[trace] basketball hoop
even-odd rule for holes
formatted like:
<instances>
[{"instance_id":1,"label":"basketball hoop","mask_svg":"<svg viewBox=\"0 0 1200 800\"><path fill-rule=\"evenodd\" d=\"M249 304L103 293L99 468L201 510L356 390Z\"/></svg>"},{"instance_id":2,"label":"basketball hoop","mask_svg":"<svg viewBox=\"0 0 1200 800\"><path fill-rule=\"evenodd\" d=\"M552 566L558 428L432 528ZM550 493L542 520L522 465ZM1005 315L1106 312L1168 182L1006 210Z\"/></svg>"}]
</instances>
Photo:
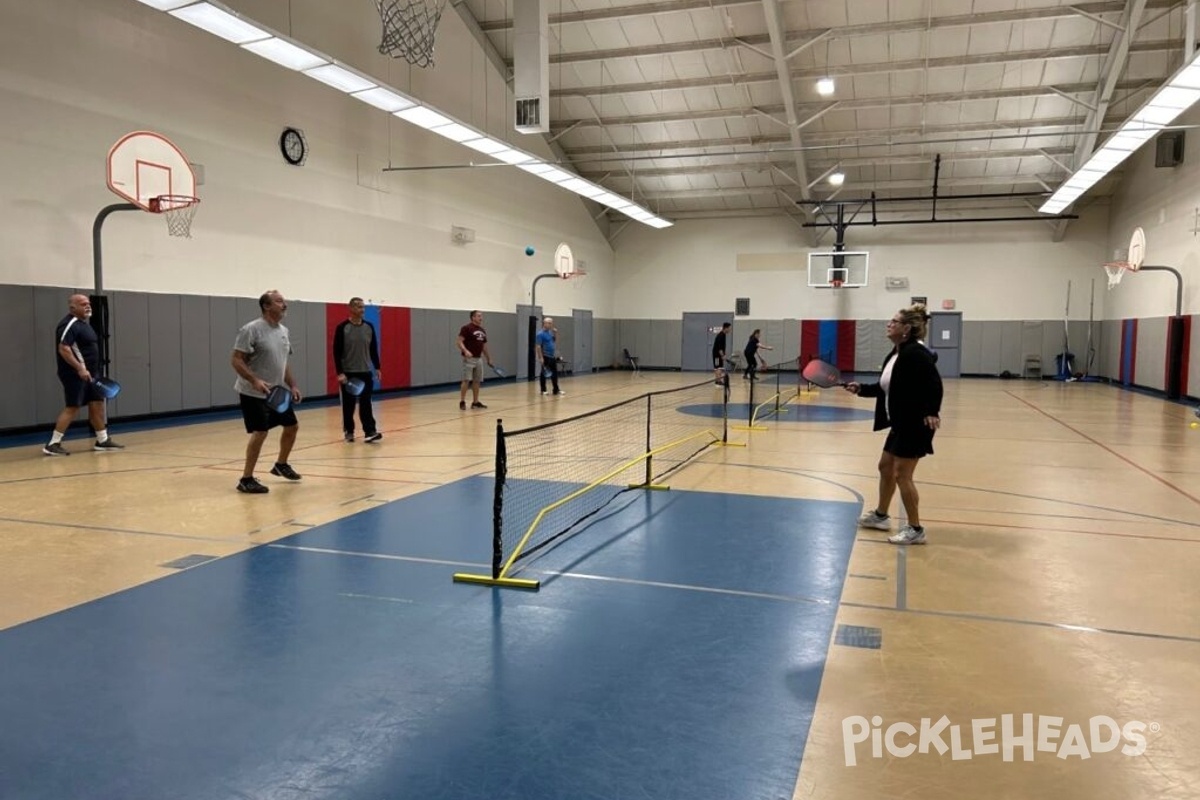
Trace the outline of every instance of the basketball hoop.
<instances>
[{"instance_id":1,"label":"basketball hoop","mask_svg":"<svg viewBox=\"0 0 1200 800\"><path fill-rule=\"evenodd\" d=\"M200 199L189 195L162 195L148 199L149 212L163 215L167 223L169 235L176 237L190 238L190 227L197 210Z\"/></svg>"},{"instance_id":2,"label":"basketball hoop","mask_svg":"<svg viewBox=\"0 0 1200 800\"><path fill-rule=\"evenodd\" d=\"M435 65L433 55L435 34L447 0L375 0L382 21L382 38L378 49L380 53L395 58L403 58L414 66L425 68Z\"/></svg>"},{"instance_id":3,"label":"basketball hoop","mask_svg":"<svg viewBox=\"0 0 1200 800\"><path fill-rule=\"evenodd\" d=\"M835 278L830 281L832 288L836 289L840 289L843 285L844 281L841 279Z\"/></svg>"},{"instance_id":4,"label":"basketball hoop","mask_svg":"<svg viewBox=\"0 0 1200 800\"><path fill-rule=\"evenodd\" d=\"M1129 261L1116 261L1114 262L1105 262L1104 267L1108 277L1108 289L1111 290L1120 283L1124 275L1128 271L1135 271Z\"/></svg>"},{"instance_id":5,"label":"basketball hoop","mask_svg":"<svg viewBox=\"0 0 1200 800\"><path fill-rule=\"evenodd\" d=\"M582 269L577 269L570 272L563 272L559 277L565 281L569 281L572 287L577 289L581 287L587 276L587 272Z\"/></svg>"},{"instance_id":6,"label":"basketball hoop","mask_svg":"<svg viewBox=\"0 0 1200 800\"><path fill-rule=\"evenodd\" d=\"M1120 283L1126 272L1138 271L1144 262L1146 251L1146 241L1144 230L1139 227L1133 231L1128 250L1124 251L1118 250L1113 253L1118 259L1103 264L1108 278L1108 289L1110 290Z\"/></svg>"}]
</instances>

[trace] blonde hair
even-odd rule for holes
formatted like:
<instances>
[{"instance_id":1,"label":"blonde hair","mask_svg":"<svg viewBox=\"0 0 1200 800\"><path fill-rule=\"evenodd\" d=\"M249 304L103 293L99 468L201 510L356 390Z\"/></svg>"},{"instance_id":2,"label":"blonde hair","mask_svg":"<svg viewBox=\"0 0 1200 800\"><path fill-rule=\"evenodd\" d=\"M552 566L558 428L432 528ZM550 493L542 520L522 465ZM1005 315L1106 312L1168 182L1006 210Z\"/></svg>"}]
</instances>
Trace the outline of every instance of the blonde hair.
<instances>
[{"instance_id":1,"label":"blonde hair","mask_svg":"<svg viewBox=\"0 0 1200 800\"><path fill-rule=\"evenodd\" d=\"M902 323L911 327L908 339L923 340L927 332L927 323L929 316L925 304L916 303L898 312Z\"/></svg>"}]
</instances>

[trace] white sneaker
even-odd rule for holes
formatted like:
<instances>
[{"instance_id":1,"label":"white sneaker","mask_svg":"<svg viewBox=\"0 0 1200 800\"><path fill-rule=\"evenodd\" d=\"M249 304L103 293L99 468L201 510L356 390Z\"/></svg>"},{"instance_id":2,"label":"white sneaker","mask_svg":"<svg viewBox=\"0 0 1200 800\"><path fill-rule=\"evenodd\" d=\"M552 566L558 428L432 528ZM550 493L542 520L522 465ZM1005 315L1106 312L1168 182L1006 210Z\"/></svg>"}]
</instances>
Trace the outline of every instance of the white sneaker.
<instances>
[{"instance_id":1,"label":"white sneaker","mask_svg":"<svg viewBox=\"0 0 1200 800\"><path fill-rule=\"evenodd\" d=\"M858 520L858 527L869 528L879 530L890 530L890 519L888 516L879 514L874 510L862 515Z\"/></svg>"},{"instance_id":2,"label":"white sneaker","mask_svg":"<svg viewBox=\"0 0 1200 800\"><path fill-rule=\"evenodd\" d=\"M555 396L562 397L566 396L566 393L564 392L559 391L554 393Z\"/></svg>"},{"instance_id":3,"label":"white sneaker","mask_svg":"<svg viewBox=\"0 0 1200 800\"><path fill-rule=\"evenodd\" d=\"M897 533L888 537L888 542L893 544L902 545L922 545L926 543L926 539L925 532L923 528L919 530L910 525L904 524Z\"/></svg>"}]
</instances>

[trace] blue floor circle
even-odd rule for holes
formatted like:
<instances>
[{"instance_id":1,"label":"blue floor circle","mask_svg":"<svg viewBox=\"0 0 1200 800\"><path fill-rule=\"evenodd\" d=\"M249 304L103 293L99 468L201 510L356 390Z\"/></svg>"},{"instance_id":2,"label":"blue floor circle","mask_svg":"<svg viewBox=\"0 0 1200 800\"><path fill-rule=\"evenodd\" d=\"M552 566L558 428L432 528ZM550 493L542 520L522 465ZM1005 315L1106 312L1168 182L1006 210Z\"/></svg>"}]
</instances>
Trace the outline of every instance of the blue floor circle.
<instances>
[{"instance_id":1,"label":"blue floor circle","mask_svg":"<svg viewBox=\"0 0 1200 800\"><path fill-rule=\"evenodd\" d=\"M759 411L758 419L788 422L834 422L874 420L874 409L801 403L782 406L777 412L772 408L766 408ZM683 413L696 416L718 418L722 417L722 406L718 403L681 406L677 409ZM747 403L729 403L728 412L730 420L748 420L750 410Z\"/></svg>"}]
</instances>

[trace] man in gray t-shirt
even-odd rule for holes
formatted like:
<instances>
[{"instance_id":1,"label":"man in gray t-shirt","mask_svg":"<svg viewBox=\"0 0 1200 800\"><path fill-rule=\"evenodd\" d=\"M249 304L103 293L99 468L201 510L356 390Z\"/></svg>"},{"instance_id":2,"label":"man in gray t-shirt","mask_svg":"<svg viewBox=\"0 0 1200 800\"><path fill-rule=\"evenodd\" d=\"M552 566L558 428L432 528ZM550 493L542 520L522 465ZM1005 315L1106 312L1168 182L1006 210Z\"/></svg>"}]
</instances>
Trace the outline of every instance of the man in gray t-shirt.
<instances>
[{"instance_id":1,"label":"man in gray t-shirt","mask_svg":"<svg viewBox=\"0 0 1200 800\"><path fill-rule=\"evenodd\" d=\"M238 394L246 430L250 437L247 445L244 472L237 486L239 492L255 494L266 493L270 490L255 478L253 473L264 442L270 429L282 425L279 457L271 470L271 474L295 481L302 479L287 462L296 439L299 424L292 407L281 413L268 406L266 399L272 387L285 385L289 388L294 404L302 399L287 361L292 352L288 329L281 324L287 310L287 304L280 292L272 290L258 298L262 316L244 325L237 334L231 361L237 377L234 387Z\"/></svg>"},{"instance_id":2,"label":"man in gray t-shirt","mask_svg":"<svg viewBox=\"0 0 1200 800\"><path fill-rule=\"evenodd\" d=\"M333 336L331 350L336 375L341 388L344 439L349 443L354 441L355 428L354 411L357 406L366 443L377 443L383 438L377 427L372 405L374 382L381 379L378 338L375 326L365 318L365 304L361 297L352 297L349 302L349 318L336 326ZM348 391L348 382L355 379L362 382L363 389L357 396Z\"/></svg>"}]
</instances>

